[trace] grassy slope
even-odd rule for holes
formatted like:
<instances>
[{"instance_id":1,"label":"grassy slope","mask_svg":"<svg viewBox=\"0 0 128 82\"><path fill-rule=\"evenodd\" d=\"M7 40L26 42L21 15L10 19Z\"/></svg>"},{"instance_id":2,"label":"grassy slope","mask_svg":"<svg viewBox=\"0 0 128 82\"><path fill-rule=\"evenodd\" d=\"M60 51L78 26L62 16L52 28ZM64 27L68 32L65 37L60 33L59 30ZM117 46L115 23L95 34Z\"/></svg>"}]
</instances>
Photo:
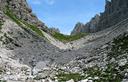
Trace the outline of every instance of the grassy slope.
<instances>
[{"instance_id":1,"label":"grassy slope","mask_svg":"<svg viewBox=\"0 0 128 82\"><path fill-rule=\"evenodd\" d=\"M28 24L28 23L22 20L18 19L8 7L6 7L6 9L5 14L18 24L19 26L23 27L22 23L23 24L26 25L26 26L35 32L39 35L44 37L43 33L42 32L39 28L36 28L38 27L31 24ZM71 35L70 37L70 35L66 35L59 33L56 32L52 34L53 37L65 43L68 42L76 40L81 38L85 36L86 35L88 34L84 33L80 33L75 35Z\"/></svg>"},{"instance_id":2,"label":"grassy slope","mask_svg":"<svg viewBox=\"0 0 128 82\"><path fill-rule=\"evenodd\" d=\"M76 82L80 81L81 79L85 79L85 76L82 75L78 73L66 73L62 70L59 70L57 75L56 76L59 82L65 82L72 79Z\"/></svg>"},{"instance_id":3,"label":"grassy slope","mask_svg":"<svg viewBox=\"0 0 128 82\"><path fill-rule=\"evenodd\" d=\"M39 28L36 28L38 27L31 24L28 24L28 23L22 20L18 19L8 7L6 7L5 14L9 17L20 26L23 28L23 23L25 25L29 28L40 36L44 36L42 32Z\"/></svg>"},{"instance_id":4,"label":"grassy slope","mask_svg":"<svg viewBox=\"0 0 128 82\"><path fill-rule=\"evenodd\" d=\"M72 41L77 40L87 35L86 33L81 33L74 35L66 35L59 33L56 32L52 34L53 37L65 43L68 42Z\"/></svg>"}]
</instances>

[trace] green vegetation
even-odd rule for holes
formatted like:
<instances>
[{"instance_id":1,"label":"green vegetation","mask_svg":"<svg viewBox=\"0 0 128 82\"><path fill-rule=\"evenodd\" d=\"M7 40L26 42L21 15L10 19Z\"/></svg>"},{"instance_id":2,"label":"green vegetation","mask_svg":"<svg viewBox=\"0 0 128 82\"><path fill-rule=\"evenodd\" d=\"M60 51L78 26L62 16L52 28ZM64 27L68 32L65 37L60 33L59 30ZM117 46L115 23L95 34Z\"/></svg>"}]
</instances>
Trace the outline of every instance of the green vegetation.
<instances>
[{"instance_id":1,"label":"green vegetation","mask_svg":"<svg viewBox=\"0 0 128 82\"><path fill-rule=\"evenodd\" d=\"M34 31L39 35L43 37L44 37L44 36L41 30L34 25L28 23L24 21L22 21L25 25Z\"/></svg>"},{"instance_id":2,"label":"green vegetation","mask_svg":"<svg viewBox=\"0 0 128 82\"><path fill-rule=\"evenodd\" d=\"M125 77L126 72L127 74L128 64L127 62L126 64L122 66L121 67L117 61L109 61L113 58L114 58L119 61L121 59L127 58L128 52L128 36L127 34L123 34L125 35L122 35L114 39L112 43L109 44L109 48L107 48L111 51L109 53L108 51L107 60L106 62L108 62L104 68L102 67L96 66L98 65L89 68L83 69L84 73L84 75L87 75L85 76L81 76L80 74L74 73L65 73L63 72L58 74L57 76L59 80L59 82L63 82L73 79L75 80L75 82L85 79L93 80L93 82L120 82L124 79L122 78L126 78ZM90 77L92 78L89 78Z\"/></svg>"},{"instance_id":3,"label":"green vegetation","mask_svg":"<svg viewBox=\"0 0 128 82\"><path fill-rule=\"evenodd\" d=\"M40 76L36 76L35 78L34 76L34 80L38 80L45 79Z\"/></svg>"},{"instance_id":4,"label":"green vegetation","mask_svg":"<svg viewBox=\"0 0 128 82\"><path fill-rule=\"evenodd\" d=\"M82 75L78 73L66 73L62 72L57 75L58 81L61 82L65 82L72 79L76 82L80 81L81 80L88 79L93 81L94 82L121 82L124 77L124 72L120 72L123 71L128 68L128 64L125 64L127 65L120 67L119 65L119 69L117 69L118 65L119 64L113 63L109 63L111 64L107 64L106 67L107 68L103 68L96 66L94 66L89 68L83 69L84 73L84 75ZM92 78L89 78L90 77Z\"/></svg>"},{"instance_id":5,"label":"green vegetation","mask_svg":"<svg viewBox=\"0 0 128 82\"><path fill-rule=\"evenodd\" d=\"M24 26L25 24L26 26L26 27L30 28L30 29L38 34L38 35L43 36L44 36L41 30L35 26L31 24L29 24L26 22L17 18L9 8L7 5L5 12L4 13L9 17L21 27L24 29L25 29Z\"/></svg>"},{"instance_id":6,"label":"green vegetation","mask_svg":"<svg viewBox=\"0 0 128 82\"><path fill-rule=\"evenodd\" d=\"M0 67L0 75L6 72L6 70L2 67Z\"/></svg>"},{"instance_id":7,"label":"green vegetation","mask_svg":"<svg viewBox=\"0 0 128 82\"><path fill-rule=\"evenodd\" d=\"M0 68L0 76L4 71L4 70Z\"/></svg>"},{"instance_id":8,"label":"green vegetation","mask_svg":"<svg viewBox=\"0 0 128 82\"><path fill-rule=\"evenodd\" d=\"M106 70L105 68L101 68L97 66L96 66L86 69L85 73L88 75L87 78L90 77L92 77L91 81L92 80L95 82L121 82L123 78L123 74L119 71L121 70L116 68L117 66L117 64L111 63L112 64L107 64L106 66ZM93 79L96 77L98 77L98 79Z\"/></svg>"},{"instance_id":9,"label":"green vegetation","mask_svg":"<svg viewBox=\"0 0 128 82\"><path fill-rule=\"evenodd\" d=\"M9 8L10 7L6 6L5 13L8 17L9 17L21 27L24 29L25 29L24 26L24 25L29 28L33 31L37 33L39 35L44 37L43 33L42 32L38 27L37 29L37 26L27 23L27 22L17 18ZM68 42L76 40L81 38L85 36L86 35L88 34L84 33L80 33L75 35L66 35L59 33L56 32L52 34L53 37L65 43Z\"/></svg>"},{"instance_id":10,"label":"green vegetation","mask_svg":"<svg viewBox=\"0 0 128 82\"><path fill-rule=\"evenodd\" d=\"M3 25L1 21L0 23L0 27Z\"/></svg>"},{"instance_id":11,"label":"green vegetation","mask_svg":"<svg viewBox=\"0 0 128 82\"><path fill-rule=\"evenodd\" d=\"M3 24L0 20L0 29L1 31L2 27Z\"/></svg>"},{"instance_id":12,"label":"green vegetation","mask_svg":"<svg viewBox=\"0 0 128 82\"><path fill-rule=\"evenodd\" d=\"M6 82L8 81L3 80L0 80L0 82Z\"/></svg>"},{"instance_id":13,"label":"green vegetation","mask_svg":"<svg viewBox=\"0 0 128 82\"><path fill-rule=\"evenodd\" d=\"M81 38L87 35L86 33L81 33L74 35L66 35L59 33L56 32L52 34L53 37L65 43L68 42L76 40Z\"/></svg>"},{"instance_id":14,"label":"green vegetation","mask_svg":"<svg viewBox=\"0 0 128 82\"><path fill-rule=\"evenodd\" d=\"M111 48L107 48L112 50L108 53L109 60L112 58L114 58L118 60L119 59L121 59L117 57L122 56L123 58L123 53L124 54L128 54L128 36L125 32L124 35L122 35L114 39L110 47ZM125 56L127 55L124 55Z\"/></svg>"},{"instance_id":15,"label":"green vegetation","mask_svg":"<svg viewBox=\"0 0 128 82\"><path fill-rule=\"evenodd\" d=\"M107 47L108 51L107 60L108 63L105 68L101 68L97 66L86 69L85 68L85 72L88 76L89 77L93 77L93 78L97 76L100 78L98 80L94 80L94 82L121 82L125 75L125 73L127 73L128 66L127 62L125 65L121 66L119 66L118 62L115 61L118 60L118 61L125 58L126 59L127 59L128 51L128 36L125 32L124 35L121 35L113 40L113 42L109 44L109 47ZM113 58L116 60L112 62L113 61L109 61Z\"/></svg>"},{"instance_id":16,"label":"green vegetation","mask_svg":"<svg viewBox=\"0 0 128 82\"><path fill-rule=\"evenodd\" d=\"M76 82L81 81L79 80L84 79L84 76L80 75L82 74L76 73L66 73L62 72L64 73L59 73L57 76L59 82L65 82L72 79Z\"/></svg>"}]
</instances>

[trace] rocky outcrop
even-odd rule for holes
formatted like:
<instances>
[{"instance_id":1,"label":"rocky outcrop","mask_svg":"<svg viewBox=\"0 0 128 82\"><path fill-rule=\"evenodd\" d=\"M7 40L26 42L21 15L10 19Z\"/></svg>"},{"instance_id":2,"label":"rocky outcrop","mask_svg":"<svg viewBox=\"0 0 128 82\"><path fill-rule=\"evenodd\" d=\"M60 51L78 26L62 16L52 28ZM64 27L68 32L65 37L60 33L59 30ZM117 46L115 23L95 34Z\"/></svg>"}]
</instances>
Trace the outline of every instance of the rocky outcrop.
<instances>
[{"instance_id":1,"label":"rocky outcrop","mask_svg":"<svg viewBox=\"0 0 128 82\"><path fill-rule=\"evenodd\" d=\"M80 23L77 23L75 27L71 33L71 35L72 35L82 32L84 29L84 24L79 22ZM85 27L85 29L86 29L86 28Z\"/></svg>"},{"instance_id":2,"label":"rocky outcrop","mask_svg":"<svg viewBox=\"0 0 128 82\"><path fill-rule=\"evenodd\" d=\"M128 0L110 0L112 1L106 0L106 3L105 10L102 14L101 12L100 20L98 26L98 30L102 30L111 26L112 26L125 19L128 18Z\"/></svg>"},{"instance_id":3,"label":"rocky outcrop","mask_svg":"<svg viewBox=\"0 0 128 82\"><path fill-rule=\"evenodd\" d=\"M49 32L52 34L56 32L59 33L60 33L60 30L57 28L51 27L53 28L49 28Z\"/></svg>"},{"instance_id":4,"label":"rocky outcrop","mask_svg":"<svg viewBox=\"0 0 128 82\"><path fill-rule=\"evenodd\" d=\"M83 32L96 32L102 30L103 30L112 26L118 23L127 18L128 18L128 1L126 0L121 1L123 0L106 0L105 10L102 14L101 12L99 17L97 14L96 17L94 17L91 21L81 28L82 27L75 27L72 33L70 34L75 34L76 31L76 33Z\"/></svg>"},{"instance_id":5,"label":"rocky outcrop","mask_svg":"<svg viewBox=\"0 0 128 82\"><path fill-rule=\"evenodd\" d=\"M1 11L5 11L9 8L11 11L11 13L12 11L15 16L16 14L16 17L29 23L30 24L32 24L41 28L44 30L46 30L46 28L45 24L40 21L36 16L37 15L33 14L31 9L28 5L26 0L0 0L0 9Z\"/></svg>"},{"instance_id":6,"label":"rocky outcrop","mask_svg":"<svg viewBox=\"0 0 128 82\"><path fill-rule=\"evenodd\" d=\"M90 22L86 23L85 25L81 23L77 23L74 29L71 33L71 35L73 35L79 33L89 33L96 32L97 31L97 27L100 19L100 16L98 14L93 18L92 18Z\"/></svg>"},{"instance_id":7,"label":"rocky outcrop","mask_svg":"<svg viewBox=\"0 0 128 82\"><path fill-rule=\"evenodd\" d=\"M0 23L4 22L3 21L3 16L4 18L3 12L0 11Z\"/></svg>"}]
</instances>

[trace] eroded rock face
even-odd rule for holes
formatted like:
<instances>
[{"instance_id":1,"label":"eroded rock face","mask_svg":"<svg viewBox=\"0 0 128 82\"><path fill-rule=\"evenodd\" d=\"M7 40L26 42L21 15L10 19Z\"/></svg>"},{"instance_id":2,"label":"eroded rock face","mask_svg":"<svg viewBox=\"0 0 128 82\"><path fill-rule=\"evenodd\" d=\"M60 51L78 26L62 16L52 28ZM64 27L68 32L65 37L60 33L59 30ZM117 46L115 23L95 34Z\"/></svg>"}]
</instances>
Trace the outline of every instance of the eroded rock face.
<instances>
[{"instance_id":1,"label":"eroded rock face","mask_svg":"<svg viewBox=\"0 0 128 82\"><path fill-rule=\"evenodd\" d=\"M106 0L105 10L102 14L101 12L99 17L97 14L91 21L82 27L82 28L78 26L74 28L73 32L70 34L73 34L81 32L96 32L102 30L103 30L112 26L118 23L127 18L128 18L128 0L122 0L124 1L120 0Z\"/></svg>"},{"instance_id":2,"label":"eroded rock face","mask_svg":"<svg viewBox=\"0 0 128 82\"><path fill-rule=\"evenodd\" d=\"M110 0L112 1L106 0L106 3L105 10L102 14L101 12L100 20L98 26L98 30L102 30L109 27L114 25L127 18L128 16L128 0Z\"/></svg>"},{"instance_id":3,"label":"eroded rock face","mask_svg":"<svg viewBox=\"0 0 128 82\"><path fill-rule=\"evenodd\" d=\"M71 34L73 35L81 32L85 29L87 28L84 28L84 24L79 22L80 23L77 23Z\"/></svg>"},{"instance_id":4,"label":"eroded rock face","mask_svg":"<svg viewBox=\"0 0 128 82\"><path fill-rule=\"evenodd\" d=\"M31 9L28 5L26 0L0 0L0 10L5 11L7 10L6 6L7 7L12 11L15 16L16 14L16 17L27 22L31 24L33 24L37 26L42 27L43 30L45 28L46 30L46 28L45 24L40 21L36 16L37 15L33 14Z\"/></svg>"},{"instance_id":5,"label":"eroded rock face","mask_svg":"<svg viewBox=\"0 0 128 82\"><path fill-rule=\"evenodd\" d=\"M97 15L96 16L92 18L90 22L86 23L85 25L81 23L77 23L74 29L71 34L73 35L79 33L85 33L96 32L97 31L97 27L100 19L100 17L101 16Z\"/></svg>"}]
</instances>

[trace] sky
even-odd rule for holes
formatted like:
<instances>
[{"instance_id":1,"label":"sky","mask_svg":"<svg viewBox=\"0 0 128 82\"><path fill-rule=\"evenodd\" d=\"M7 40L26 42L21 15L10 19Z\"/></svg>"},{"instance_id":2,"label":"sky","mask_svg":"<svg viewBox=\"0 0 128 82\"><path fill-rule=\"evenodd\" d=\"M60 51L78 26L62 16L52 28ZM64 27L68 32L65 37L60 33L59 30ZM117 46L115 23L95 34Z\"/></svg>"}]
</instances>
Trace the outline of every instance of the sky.
<instances>
[{"instance_id":1,"label":"sky","mask_svg":"<svg viewBox=\"0 0 128 82\"><path fill-rule=\"evenodd\" d=\"M85 24L86 23L93 17L97 14L99 14L99 13L104 11L105 0L27 0L27 1L29 5L32 8L34 15L35 13L37 17L49 27L52 27L59 28L60 32L64 34L70 34L70 33L73 29L74 28L76 23L79 22L81 22Z\"/></svg>"}]
</instances>

